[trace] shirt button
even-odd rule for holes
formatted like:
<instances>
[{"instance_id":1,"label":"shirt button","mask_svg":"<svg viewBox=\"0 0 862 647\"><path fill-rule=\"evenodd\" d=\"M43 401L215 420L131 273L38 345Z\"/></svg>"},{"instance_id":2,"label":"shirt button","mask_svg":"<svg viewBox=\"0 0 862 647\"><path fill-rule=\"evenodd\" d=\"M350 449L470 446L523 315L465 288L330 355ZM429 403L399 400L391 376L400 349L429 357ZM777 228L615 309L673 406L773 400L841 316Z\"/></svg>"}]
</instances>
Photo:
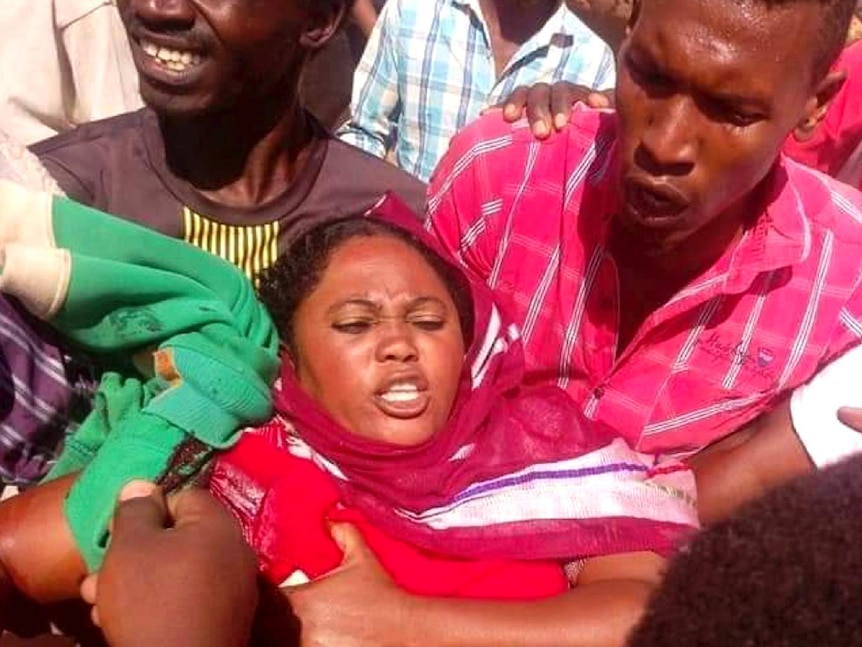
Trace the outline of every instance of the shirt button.
<instances>
[{"instance_id":1,"label":"shirt button","mask_svg":"<svg viewBox=\"0 0 862 647\"><path fill-rule=\"evenodd\" d=\"M596 387L593 392L593 397L598 400L602 399L605 394L605 390L604 387L599 386L601 387Z\"/></svg>"}]
</instances>

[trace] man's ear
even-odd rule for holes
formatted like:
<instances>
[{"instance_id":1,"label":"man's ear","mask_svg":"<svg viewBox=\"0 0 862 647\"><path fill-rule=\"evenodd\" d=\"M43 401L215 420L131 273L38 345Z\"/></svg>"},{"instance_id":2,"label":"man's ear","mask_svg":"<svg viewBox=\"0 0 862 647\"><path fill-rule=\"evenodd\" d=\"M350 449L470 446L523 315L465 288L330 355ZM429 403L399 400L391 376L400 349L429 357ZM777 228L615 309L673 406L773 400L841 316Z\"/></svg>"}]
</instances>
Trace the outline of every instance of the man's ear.
<instances>
[{"instance_id":1,"label":"man's ear","mask_svg":"<svg viewBox=\"0 0 862 647\"><path fill-rule=\"evenodd\" d=\"M803 119L799 122L793 132L795 138L799 141L805 141L811 137L824 118L832 101L844 85L847 74L847 70L835 70L826 75L817 87L815 92L809 100Z\"/></svg>"},{"instance_id":2,"label":"man's ear","mask_svg":"<svg viewBox=\"0 0 862 647\"><path fill-rule=\"evenodd\" d=\"M308 28L300 36L300 45L309 50L317 50L323 47L339 29L346 15L346 9L348 2L325 3L330 9L312 8L310 12Z\"/></svg>"}]
</instances>

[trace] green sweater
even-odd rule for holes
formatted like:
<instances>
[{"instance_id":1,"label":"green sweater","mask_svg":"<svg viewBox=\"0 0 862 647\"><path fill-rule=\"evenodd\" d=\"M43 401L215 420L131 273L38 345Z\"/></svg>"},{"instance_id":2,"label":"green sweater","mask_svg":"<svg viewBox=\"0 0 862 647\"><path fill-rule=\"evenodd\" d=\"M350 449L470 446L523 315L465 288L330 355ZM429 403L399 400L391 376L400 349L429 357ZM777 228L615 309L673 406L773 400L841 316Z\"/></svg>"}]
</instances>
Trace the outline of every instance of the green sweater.
<instances>
[{"instance_id":1,"label":"green sweater","mask_svg":"<svg viewBox=\"0 0 862 647\"><path fill-rule=\"evenodd\" d=\"M75 539L90 570L99 568L108 539L107 527L121 487L131 479L158 480L164 476L177 447L192 436L211 450L231 446L242 428L266 420L271 414L270 385L278 370L278 340L273 324L246 277L231 264L190 245L62 198L53 198L0 181L0 290L19 298L32 313L46 320L73 344L121 368L103 376L91 415L69 439L48 480L82 469L64 507Z\"/></svg>"}]
</instances>

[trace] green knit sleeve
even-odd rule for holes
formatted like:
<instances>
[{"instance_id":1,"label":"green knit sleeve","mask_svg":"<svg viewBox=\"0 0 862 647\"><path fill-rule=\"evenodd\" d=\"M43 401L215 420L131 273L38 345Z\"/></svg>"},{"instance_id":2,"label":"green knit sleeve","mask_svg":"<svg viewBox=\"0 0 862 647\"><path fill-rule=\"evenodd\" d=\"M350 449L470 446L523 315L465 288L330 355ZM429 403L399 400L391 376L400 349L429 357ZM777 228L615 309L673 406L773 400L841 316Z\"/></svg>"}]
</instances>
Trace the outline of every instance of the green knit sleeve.
<instances>
[{"instance_id":1,"label":"green knit sleeve","mask_svg":"<svg viewBox=\"0 0 862 647\"><path fill-rule=\"evenodd\" d=\"M274 326L248 280L235 266L187 244L61 198L53 203L53 238L57 248L68 250L71 258L63 302L48 321L68 340L118 366L130 366L129 357L154 357L156 361L143 364L143 374L107 374L101 384L94 411L72 438L49 478L83 469L67 500L66 514L89 569L99 567L107 540L107 525L121 487L135 477L157 480L163 476L175 449L191 436L213 449L231 446L241 428L267 420L271 413L270 387L278 368L278 340Z\"/></svg>"}]
</instances>

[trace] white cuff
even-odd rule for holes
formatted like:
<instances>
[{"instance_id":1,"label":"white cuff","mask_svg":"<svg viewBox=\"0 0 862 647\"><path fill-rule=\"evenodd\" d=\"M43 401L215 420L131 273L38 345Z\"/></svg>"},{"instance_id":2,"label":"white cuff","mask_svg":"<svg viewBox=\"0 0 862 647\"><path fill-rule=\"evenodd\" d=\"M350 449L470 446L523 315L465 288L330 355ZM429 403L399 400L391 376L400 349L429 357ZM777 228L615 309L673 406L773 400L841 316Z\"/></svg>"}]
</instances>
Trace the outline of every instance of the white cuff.
<instances>
[{"instance_id":1,"label":"white cuff","mask_svg":"<svg viewBox=\"0 0 862 647\"><path fill-rule=\"evenodd\" d=\"M71 268L71 257L68 250L37 247L15 244L0 247L0 292L5 293L18 298L31 313L43 320L51 319L64 304L69 288Z\"/></svg>"},{"instance_id":2,"label":"white cuff","mask_svg":"<svg viewBox=\"0 0 862 647\"><path fill-rule=\"evenodd\" d=\"M8 181L0 179L0 247L15 243L36 247L56 247L53 231L53 196L48 193L33 191Z\"/></svg>"},{"instance_id":3,"label":"white cuff","mask_svg":"<svg viewBox=\"0 0 862 647\"><path fill-rule=\"evenodd\" d=\"M862 408L862 346L851 350L826 367L807 384L796 389L790 401L790 411L794 429L814 464L820 468L836 462L850 455L862 452L862 434L842 424L837 418L837 410L842 407Z\"/></svg>"}]
</instances>

